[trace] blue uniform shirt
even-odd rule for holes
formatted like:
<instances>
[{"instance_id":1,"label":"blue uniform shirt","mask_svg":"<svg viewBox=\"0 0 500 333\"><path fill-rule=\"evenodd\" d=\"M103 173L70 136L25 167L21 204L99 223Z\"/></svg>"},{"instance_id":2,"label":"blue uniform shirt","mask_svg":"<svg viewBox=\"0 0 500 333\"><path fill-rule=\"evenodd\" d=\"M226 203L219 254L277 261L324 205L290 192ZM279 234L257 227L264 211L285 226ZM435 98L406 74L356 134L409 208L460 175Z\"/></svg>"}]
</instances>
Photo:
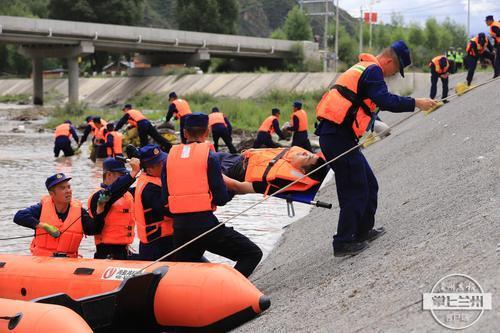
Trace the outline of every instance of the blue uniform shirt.
<instances>
[{"instance_id":1,"label":"blue uniform shirt","mask_svg":"<svg viewBox=\"0 0 500 333\"><path fill-rule=\"evenodd\" d=\"M415 108L415 98L401 96L390 93L384 78L382 70L378 65L370 65L363 73L358 84L359 90L358 89L359 95L362 99L369 98L382 110L399 113L402 112L413 112ZM322 135L336 133L338 128L338 125L328 121L321 121L316 131L316 135Z\"/></svg>"}]
</instances>

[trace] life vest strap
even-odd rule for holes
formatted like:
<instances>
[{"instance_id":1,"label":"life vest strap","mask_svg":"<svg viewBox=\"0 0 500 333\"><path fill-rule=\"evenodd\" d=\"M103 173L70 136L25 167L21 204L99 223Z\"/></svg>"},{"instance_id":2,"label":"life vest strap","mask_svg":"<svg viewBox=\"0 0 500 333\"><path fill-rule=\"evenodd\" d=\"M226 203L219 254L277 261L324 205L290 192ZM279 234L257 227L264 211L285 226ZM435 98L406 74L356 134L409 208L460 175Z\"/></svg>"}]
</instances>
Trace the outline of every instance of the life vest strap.
<instances>
[{"instance_id":1,"label":"life vest strap","mask_svg":"<svg viewBox=\"0 0 500 333\"><path fill-rule=\"evenodd\" d=\"M262 181L265 183L267 183L267 176L271 170L274 165L290 150L290 148L286 148L284 149L272 159L269 162L264 172L262 177ZM264 194L266 196L270 188L271 184L268 184L268 185Z\"/></svg>"}]
</instances>

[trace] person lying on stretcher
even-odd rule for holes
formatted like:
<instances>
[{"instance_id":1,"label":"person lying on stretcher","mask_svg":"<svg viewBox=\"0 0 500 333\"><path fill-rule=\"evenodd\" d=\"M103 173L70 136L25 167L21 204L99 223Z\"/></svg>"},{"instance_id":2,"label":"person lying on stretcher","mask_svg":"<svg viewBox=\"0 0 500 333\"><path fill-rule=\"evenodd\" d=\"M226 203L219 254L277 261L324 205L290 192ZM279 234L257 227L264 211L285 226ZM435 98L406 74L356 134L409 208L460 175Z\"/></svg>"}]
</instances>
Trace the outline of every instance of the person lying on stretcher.
<instances>
[{"instance_id":1,"label":"person lying on stretcher","mask_svg":"<svg viewBox=\"0 0 500 333\"><path fill-rule=\"evenodd\" d=\"M293 182L299 179L301 180L285 189L285 192L296 191L306 191L321 183L328 171L327 167L322 168L309 176L304 177L304 175L324 164L325 160L320 155L312 153L300 147L293 146L289 148L250 149L239 155L234 155L226 153L216 153L221 165L225 183L228 189L238 194L259 193L266 195L272 194Z\"/></svg>"}]
</instances>

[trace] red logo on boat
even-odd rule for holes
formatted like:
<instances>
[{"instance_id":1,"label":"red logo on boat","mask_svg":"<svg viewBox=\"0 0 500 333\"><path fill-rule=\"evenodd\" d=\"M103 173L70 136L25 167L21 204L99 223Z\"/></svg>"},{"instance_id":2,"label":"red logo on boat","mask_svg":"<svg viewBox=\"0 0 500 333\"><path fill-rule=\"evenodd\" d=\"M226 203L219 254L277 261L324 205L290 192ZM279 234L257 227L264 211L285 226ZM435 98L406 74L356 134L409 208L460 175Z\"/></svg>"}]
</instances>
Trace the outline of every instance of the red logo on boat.
<instances>
[{"instance_id":1,"label":"red logo on boat","mask_svg":"<svg viewBox=\"0 0 500 333\"><path fill-rule=\"evenodd\" d=\"M103 279L109 279L115 275L118 270L117 268L113 267L108 267L104 272L102 278Z\"/></svg>"}]
</instances>

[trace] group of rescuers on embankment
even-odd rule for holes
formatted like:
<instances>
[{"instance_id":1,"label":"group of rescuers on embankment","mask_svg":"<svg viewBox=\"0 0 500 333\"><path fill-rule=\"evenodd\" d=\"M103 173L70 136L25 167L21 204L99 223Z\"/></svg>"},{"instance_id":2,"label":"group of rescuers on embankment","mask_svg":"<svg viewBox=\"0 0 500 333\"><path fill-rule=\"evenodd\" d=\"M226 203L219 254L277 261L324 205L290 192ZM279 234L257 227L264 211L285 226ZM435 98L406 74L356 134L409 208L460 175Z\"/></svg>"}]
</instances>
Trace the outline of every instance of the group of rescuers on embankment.
<instances>
[{"instance_id":1,"label":"group of rescuers on embankment","mask_svg":"<svg viewBox=\"0 0 500 333\"><path fill-rule=\"evenodd\" d=\"M230 127L227 118L216 110L209 116L199 112L191 112L188 103L172 93L167 120L173 116L180 120L182 143L173 146L159 138L155 129L143 114L127 105L123 110L124 115L112 132L127 122L138 128L142 147L128 151L130 172L119 157L122 147L111 146L111 156L103 161L103 184L89 196L86 211L79 201L72 198L70 178L61 173L48 177L45 183L48 193L39 203L16 212L14 223L36 230L31 246L32 255L77 257L83 235L94 235L96 246L95 258L157 260L220 223L214 213L216 207L225 205L236 194L254 193L271 194L317 168L324 166L286 190L301 191L321 183L328 169L324 164L355 146L366 131L372 129L378 110L397 112L412 112L417 108L424 111L437 106L437 101L430 98L416 98L399 96L389 92L384 79L399 73L404 77L404 68L411 64L410 51L404 41L397 41L376 56L364 53L359 55L359 62L338 77L334 86L323 96L316 109L316 116L319 122L315 132L319 137L321 153L312 154L307 138L307 115L296 102L291 126L295 133L294 144L291 148L273 148L271 137L273 131L279 132L279 112L273 109L273 114L263 122L256 139L256 148L265 145L272 148L246 150L240 155L216 151L213 145L206 141L210 131ZM361 150L357 148L328 165L334 171L340 210L337 231L333 238L333 251L335 256L355 255L368 248L369 243L385 233L384 227L374 228L378 191L377 181ZM252 241L229 226L223 225L163 260L198 262L204 260L203 253L208 251L236 261L235 268L248 278L262 258L262 252ZM139 253L131 256L128 249L135 236L135 228L140 241ZM98 137L102 121L91 125L90 133ZM159 145L148 143L148 135L158 141ZM65 136L69 137L74 130L69 129ZM226 138L226 132L217 135Z\"/></svg>"}]
</instances>

